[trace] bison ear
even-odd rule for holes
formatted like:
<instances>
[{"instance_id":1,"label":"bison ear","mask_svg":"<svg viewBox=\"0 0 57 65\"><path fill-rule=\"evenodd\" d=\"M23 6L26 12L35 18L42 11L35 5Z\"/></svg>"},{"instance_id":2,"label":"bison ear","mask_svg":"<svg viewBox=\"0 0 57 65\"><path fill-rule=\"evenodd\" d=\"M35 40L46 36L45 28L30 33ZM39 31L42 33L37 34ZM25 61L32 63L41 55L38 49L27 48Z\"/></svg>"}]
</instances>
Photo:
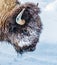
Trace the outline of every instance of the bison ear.
<instances>
[{"instance_id":1,"label":"bison ear","mask_svg":"<svg viewBox=\"0 0 57 65\"><path fill-rule=\"evenodd\" d=\"M16 19L16 23L20 25L24 25L25 24L25 20L22 20L21 18L23 13L25 9L25 8L17 15Z\"/></svg>"}]
</instances>

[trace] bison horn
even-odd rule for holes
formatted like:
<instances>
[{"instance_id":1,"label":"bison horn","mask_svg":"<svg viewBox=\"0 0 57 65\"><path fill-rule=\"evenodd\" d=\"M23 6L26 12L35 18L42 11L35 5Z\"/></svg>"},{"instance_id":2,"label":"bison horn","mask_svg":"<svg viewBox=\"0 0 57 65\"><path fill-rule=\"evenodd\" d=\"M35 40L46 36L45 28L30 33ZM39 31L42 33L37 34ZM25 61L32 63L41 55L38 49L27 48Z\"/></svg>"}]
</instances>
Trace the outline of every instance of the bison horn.
<instances>
[{"instance_id":1,"label":"bison horn","mask_svg":"<svg viewBox=\"0 0 57 65\"><path fill-rule=\"evenodd\" d=\"M25 8L17 15L16 19L16 23L20 25L24 25L25 24L25 20L22 20L21 18L23 13L25 9Z\"/></svg>"}]
</instances>

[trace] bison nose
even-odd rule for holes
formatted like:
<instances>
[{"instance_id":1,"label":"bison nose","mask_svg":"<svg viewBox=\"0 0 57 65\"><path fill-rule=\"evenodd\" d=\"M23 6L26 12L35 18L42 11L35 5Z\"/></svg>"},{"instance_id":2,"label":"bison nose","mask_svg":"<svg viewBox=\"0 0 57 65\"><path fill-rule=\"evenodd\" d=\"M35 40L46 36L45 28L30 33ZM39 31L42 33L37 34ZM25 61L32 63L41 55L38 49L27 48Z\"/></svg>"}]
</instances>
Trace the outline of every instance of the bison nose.
<instances>
[{"instance_id":1,"label":"bison nose","mask_svg":"<svg viewBox=\"0 0 57 65\"><path fill-rule=\"evenodd\" d=\"M32 42L32 44L28 47L28 51L34 51L36 47L37 41L38 43L38 38L35 38Z\"/></svg>"},{"instance_id":2,"label":"bison nose","mask_svg":"<svg viewBox=\"0 0 57 65\"><path fill-rule=\"evenodd\" d=\"M32 41L32 44L36 45L36 44L39 40L40 39L36 38Z\"/></svg>"}]
</instances>

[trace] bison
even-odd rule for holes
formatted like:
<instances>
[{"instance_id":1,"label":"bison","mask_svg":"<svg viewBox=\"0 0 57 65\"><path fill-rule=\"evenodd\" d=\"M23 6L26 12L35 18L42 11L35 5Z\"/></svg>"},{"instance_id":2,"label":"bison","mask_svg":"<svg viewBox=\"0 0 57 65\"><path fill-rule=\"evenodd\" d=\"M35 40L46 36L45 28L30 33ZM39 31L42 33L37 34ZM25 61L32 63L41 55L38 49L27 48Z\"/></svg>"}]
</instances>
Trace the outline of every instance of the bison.
<instances>
[{"instance_id":1,"label":"bison","mask_svg":"<svg viewBox=\"0 0 57 65\"><path fill-rule=\"evenodd\" d=\"M0 41L2 44L2 41L10 42L10 43L15 49L18 53L22 54L24 52L34 51L38 42L39 42L39 39L42 28L42 23L39 15L40 11L40 7L39 9L38 4L33 3L29 2L22 4L20 3L16 0L0 0Z\"/></svg>"}]
</instances>

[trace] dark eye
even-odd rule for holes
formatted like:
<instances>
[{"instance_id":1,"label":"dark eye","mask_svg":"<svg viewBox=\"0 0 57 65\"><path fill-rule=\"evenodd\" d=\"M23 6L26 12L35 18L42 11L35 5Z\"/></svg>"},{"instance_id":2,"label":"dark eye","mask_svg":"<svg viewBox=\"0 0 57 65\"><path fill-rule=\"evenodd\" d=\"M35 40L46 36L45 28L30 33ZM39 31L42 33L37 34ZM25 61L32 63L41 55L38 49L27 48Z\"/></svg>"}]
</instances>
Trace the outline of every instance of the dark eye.
<instances>
[{"instance_id":1,"label":"dark eye","mask_svg":"<svg viewBox=\"0 0 57 65\"><path fill-rule=\"evenodd\" d=\"M23 31L22 29L22 33L25 35L30 36L29 32L28 31L24 29Z\"/></svg>"}]
</instances>

